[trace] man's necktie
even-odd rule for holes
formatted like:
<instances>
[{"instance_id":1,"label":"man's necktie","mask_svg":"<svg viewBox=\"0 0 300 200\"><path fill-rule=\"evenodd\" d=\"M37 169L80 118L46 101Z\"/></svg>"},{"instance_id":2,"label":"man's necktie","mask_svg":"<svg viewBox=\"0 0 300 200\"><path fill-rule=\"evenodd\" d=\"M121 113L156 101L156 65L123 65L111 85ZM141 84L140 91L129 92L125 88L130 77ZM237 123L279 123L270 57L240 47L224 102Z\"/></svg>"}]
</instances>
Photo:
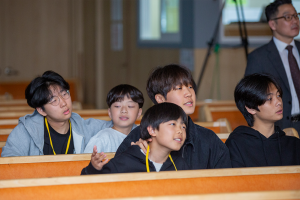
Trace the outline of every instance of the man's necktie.
<instances>
[{"instance_id":1,"label":"man's necktie","mask_svg":"<svg viewBox=\"0 0 300 200\"><path fill-rule=\"evenodd\" d=\"M295 89L298 98L299 104L300 102L300 72L299 67L295 58L292 52L293 45L289 45L285 48L288 50L288 60L290 68L292 78Z\"/></svg>"}]
</instances>

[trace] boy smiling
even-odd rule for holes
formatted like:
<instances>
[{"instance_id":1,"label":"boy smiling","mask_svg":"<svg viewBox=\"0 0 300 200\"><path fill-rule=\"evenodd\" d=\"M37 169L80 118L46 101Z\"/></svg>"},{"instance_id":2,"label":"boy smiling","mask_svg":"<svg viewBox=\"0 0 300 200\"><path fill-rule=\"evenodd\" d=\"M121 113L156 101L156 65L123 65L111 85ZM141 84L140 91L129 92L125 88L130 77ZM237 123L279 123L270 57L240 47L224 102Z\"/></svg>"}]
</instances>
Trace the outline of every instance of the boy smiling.
<instances>
[{"instance_id":1,"label":"boy smiling","mask_svg":"<svg viewBox=\"0 0 300 200\"><path fill-rule=\"evenodd\" d=\"M166 102L173 103L181 107L187 115L194 113L196 102L195 83L189 70L184 67L174 64L156 68L151 74L147 82L147 91L148 95L154 104L158 104ZM226 146L213 131L194 124L190 117L188 117L188 124L186 133L187 135L187 139L181 149L177 152L172 152L172 155L176 154L182 156L191 169L227 168L231 166L229 152ZM145 153L148 145L147 142L140 137L140 127L133 129L130 133L124 140L115 154L118 155L123 152L129 147L136 142Z\"/></svg>"},{"instance_id":2,"label":"boy smiling","mask_svg":"<svg viewBox=\"0 0 300 200\"><path fill-rule=\"evenodd\" d=\"M113 127L104 129L99 132L94 136L91 139L85 148L84 153L92 153L93 149L99 152L115 152L125 137L129 134L132 129L136 127L135 122L141 115L142 111L142 107L144 102L143 94L136 88L130 85L126 84L122 84L115 87L109 91L106 101L108 106L108 113L113 122Z\"/></svg>"},{"instance_id":3,"label":"boy smiling","mask_svg":"<svg viewBox=\"0 0 300 200\"><path fill-rule=\"evenodd\" d=\"M94 162L93 158L87 167L83 169L81 173L82 175L89 174L123 173L136 172L152 172L180 170L185 170L189 168L181 156L170 155L170 151L178 151L184 143L186 136L187 117L184 111L177 105L170 103L163 103L153 106L147 110L142 119L140 127L141 133L141 137L143 140L152 139L148 146L147 152L145 153L136 145L131 146L125 151L112 159L107 164L107 159L101 163ZM102 160L106 156L102 155L100 159Z\"/></svg>"}]
</instances>

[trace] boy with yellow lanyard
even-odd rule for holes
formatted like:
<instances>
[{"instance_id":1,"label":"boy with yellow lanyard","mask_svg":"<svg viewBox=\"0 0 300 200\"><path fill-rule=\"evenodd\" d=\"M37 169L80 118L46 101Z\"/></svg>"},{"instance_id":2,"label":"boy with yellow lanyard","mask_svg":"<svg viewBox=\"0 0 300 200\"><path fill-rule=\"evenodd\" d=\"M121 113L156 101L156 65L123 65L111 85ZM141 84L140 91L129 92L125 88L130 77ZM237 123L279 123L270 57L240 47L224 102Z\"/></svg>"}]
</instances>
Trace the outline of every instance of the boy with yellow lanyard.
<instances>
[{"instance_id":1,"label":"boy with yellow lanyard","mask_svg":"<svg viewBox=\"0 0 300 200\"><path fill-rule=\"evenodd\" d=\"M82 175L89 174L123 173L138 172L150 172L155 171L157 172L162 171L185 170L190 169L181 156L170 156L171 151L178 151L184 143L186 137L187 117L182 108L172 103L162 103L153 106L147 110L143 117L140 125L141 135L142 139L146 140L150 138L152 139L148 146L147 153L145 153L136 145L131 146L125 151L114 158L110 161L104 160L100 163L94 162L93 158L87 167L83 169L81 173ZM103 166L103 162L108 164ZM101 158L105 158L104 154Z\"/></svg>"},{"instance_id":2,"label":"boy with yellow lanyard","mask_svg":"<svg viewBox=\"0 0 300 200\"><path fill-rule=\"evenodd\" d=\"M26 89L25 94L28 105L35 109L33 113L20 118L19 123L10 134L4 147L3 148L1 157L18 156L49 155L64 154L78 154L82 153L90 138L102 129L112 127L113 125L112 121L107 121L92 119L85 120L77 114L72 112L72 102L69 90L69 84L58 74L52 71L46 71L43 75L33 79Z\"/></svg>"}]
</instances>

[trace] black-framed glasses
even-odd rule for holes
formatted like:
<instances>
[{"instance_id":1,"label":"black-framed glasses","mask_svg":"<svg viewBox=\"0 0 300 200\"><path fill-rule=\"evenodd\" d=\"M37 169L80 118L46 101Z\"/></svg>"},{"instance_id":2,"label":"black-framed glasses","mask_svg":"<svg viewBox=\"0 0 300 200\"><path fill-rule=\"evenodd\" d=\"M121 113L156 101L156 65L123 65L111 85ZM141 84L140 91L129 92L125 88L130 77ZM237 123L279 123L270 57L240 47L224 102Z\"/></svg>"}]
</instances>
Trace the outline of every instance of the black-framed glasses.
<instances>
[{"instance_id":1,"label":"black-framed glasses","mask_svg":"<svg viewBox=\"0 0 300 200\"><path fill-rule=\"evenodd\" d=\"M66 91L62 91L59 95L60 96L53 96L48 103L54 105L52 106L56 106L59 105L60 101L60 98L66 99L65 100L70 98L70 94L69 90L64 90Z\"/></svg>"},{"instance_id":2,"label":"black-framed glasses","mask_svg":"<svg viewBox=\"0 0 300 200\"><path fill-rule=\"evenodd\" d=\"M300 13L296 13L294 14L289 14L279 17L273 19L271 20L275 20L283 18L287 21L291 21L294 17L296 20L299 20Z\"/></svg>"}]
</instances>

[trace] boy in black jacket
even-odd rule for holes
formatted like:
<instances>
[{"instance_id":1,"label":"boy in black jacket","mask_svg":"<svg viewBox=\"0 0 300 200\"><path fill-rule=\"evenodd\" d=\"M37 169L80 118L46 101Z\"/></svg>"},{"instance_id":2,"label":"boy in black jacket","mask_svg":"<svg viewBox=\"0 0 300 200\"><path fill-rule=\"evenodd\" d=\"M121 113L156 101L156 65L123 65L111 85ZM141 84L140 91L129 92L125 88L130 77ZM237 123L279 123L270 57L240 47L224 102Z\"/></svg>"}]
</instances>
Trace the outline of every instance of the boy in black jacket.
<instances>
[{"instance_id":1,"label":"boy in black jacket","mask_svg":"<svg viewBox=\"0 0 300 200\"><path fill-rule=\"evenodd\" d=\"M300 141L297 137L288 136L277 126L275 126L275 122L279 121L283 116L282 91L277 81L271 75L256 74L244 77L235 88L235 93L234 93L236 105L242 113L247 121L249 127L243 126L237 127L230 135L226 142L230 153L232 165L234 167L250 167L271 166L300 165Z\"/></svg>"},{"instance_id":2,"label":"boy in black jacket","mask_svg":"<svg viewBox=\"0 0 300 200\"><path fill-rule=\"evenodd\" d=\"M147 91L148 95L154 104L159 104L165 102L174 103L181 107L187 115L193 114L195 109L196 101L196 86L190 71L184 67L174 64L159 67L154 70L150 76L147 83ZM229 168L231 165L229 152L226 146L213 131L194 124L190 117L188 119L188 124L186 134L187 134L187 138L180 151L172 152L172 155L176 154L182 156L191 169ZM140 127L137 127L129 133L129 134L120 145L116 153L118 155L123 152L133 144L137 144L146 153L147 142L141 139L140 131Z\"/></svg>"},{"instance_id":3,"label":"boy in black jacket","mask_svg":"<svg viewBox=\"0 0 300 200\"><path fill-rule=\"evenodd\" d=\"M80 174L97 174L116 173L139 172L161 171L182 170L189 169L182 157L178 156L171 156L170 151L178 151L184 143L186 136L187 116L180 106L170 103L161 103L163 104L155 105L148 109L142 119L140 127L142 139L146 140L150 138L152 139L148 146L146 154L136 145L131 146L125 151L114 158L102 167L102 163L96 162L92 159L88 167L84 168Z\"/></svg>"}]
</instances>

